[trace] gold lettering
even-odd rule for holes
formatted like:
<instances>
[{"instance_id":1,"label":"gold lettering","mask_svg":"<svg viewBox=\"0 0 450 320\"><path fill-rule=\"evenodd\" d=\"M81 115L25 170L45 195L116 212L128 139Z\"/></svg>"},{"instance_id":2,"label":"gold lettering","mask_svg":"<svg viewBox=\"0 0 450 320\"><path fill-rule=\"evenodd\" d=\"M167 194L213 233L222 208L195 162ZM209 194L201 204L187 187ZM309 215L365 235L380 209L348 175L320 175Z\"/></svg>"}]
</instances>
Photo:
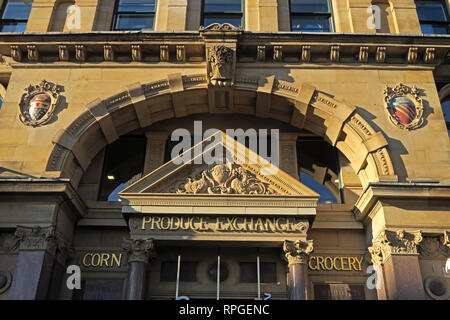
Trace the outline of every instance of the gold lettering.
<instances>
[{"instance_id":1,"label":"gold lettering","mask_svg":"<svg viewBox=\"0 0 450 320\"><path fill-rule=\"evenodd\" d=\"M355 265L356 262L354 257L348 257L349 265L350 272L353 268L356 272L357 269Z\"/></svg>"},{"instance_id":2,"label":"gold lettering","mask_svg":"<svg viewBox=\"0 0 450 320\"><path fill-rule=\"evenodd\" d=\"M199 221L199 217L192 217L191 216L189 225L191 229L191 230L196 231L197 231L199 227L194 223L194 219L198 219Z\"/></svg>"},{"instance_id":3,"label":"gold lettering","mask_svg":"<svg viewBox=\"0 0 450 320\"><path fill-rule=\"evenodd\" d=\"M152 219L151 230L154 230L155 228L155 224L157 225L157 229L160 229L160 222L161 218L159 217L155 217Z\"/></svg>"},{"instance_id":4,"label":"gold lettering","mask_svg":"<svg viewBox=\"0 0 450 320\"><path fill-rule=\"evenodd\" d=\"M240 231L244 230L245 227L246 229L245 223L239 227L238 223L238 219L240 218L237 217L233 219L233 226L235 230Z\"/></svg>"},{"instance_id":5,"label":"gold lettering","mask_svg":"<svg viewBox=\"0 0 450 320\"><path fill-rule=\"evenodd\" d=\"M249 221L247 221L247 218L244 218L245 231L252 231L254 230L253 219L254 218L249 218ZM248 226L249 228L246 227Z\"/></svg>"},{"instance_id":6,"label":"gold lettering","mask_svg":"<svg viewBox=\"0 0 450 320\"><path fill-rule=\"evenodd\" d=\"M218 217L216 218L215 231L222 231L222 222L220 221L220 217Z\"/></svg>"},{"instance_id":7,"label":"gold lettering","mask_svg":"<svg viewBox=\"0 0 450 320\"><path fill-rule=\"evenodd\" d=\"M109 267L108 266L108 260L110 259L110 255L107 253L103 253L102 252L101 257L100 267L102 267L104 262L105 262L105 266Z\"/></svg>"},{"instance_id":8,"label":"gold lettering","mask_svg":"<svg viewBox=\"0 0 450 320\"><path fill-rule=\"evenodd\" d=\"M338 261L339 257L334 257L333 262L333 266L335 270L340 271L343 269L340 267L338 269L337 263L337 259Z\"/></svg>"},{"instance_id":9,"label":"gold lettering","mask_svg":"<svg viewBox=\"0 0 450 320\"><path fill-rule=\"evenodd\" d=\"M87 256L91 256L91 262L92 260L92 253L88 253L86 254L85 254L82 261L83 261L83 266L88 267L92 266L86 262L86 260Z\"/></svg>"},{"instance_id":10,"label":"gold lettering","mask_svg":"<svg viewBox=\"0 0 450 320\"><path fill-rule=\"evenodd\" d=\"M322 267L322 270L325 270L325 267L323 266L324 258L322 256L318 256L317 259L317 263L318 269L316 270L321 270L320 267Z\"/></svg>"},{"instance_id":11,"label":"gold lettering","mask_svg":"<svg viewBox=\"0 0 450 320\"><path fill-rule=\"evenodd\" d=\"M150 216L144 216L142 219L142 224L141 229L144 230L145 230L145 228L146 224L150 223L152 219Z\"/></svg>"},{"instance_id":12,"label":"gold lettering","mask_svg":"<svg viewBox=\"0 0 450 320\"><path fill-rule=\"evenodd\" d=\"M362 271L362 264L364 257L361 257L361 258L359 261L357 257L355 257L355 259L358 264L358 269L356 270L361 271Z\"/></svg>"},{"instance_id":13,"label":"gold lettering","mask_svg":"<svg viewBox=\"0 0 450 320\"><path fill-rule=\"evenodd\" d=\"M170 218L166 216L161 218L161 222L160 229L163 230L168 230L170 227ZM166 226L164 226L164 222L166 222Z\"/></svg>"},{"instance_id":14,"label":"gold lettering","mask_svg":"<svg viewBox=\"0 0 450 320\"><path fill-rule=\"evenodd\" d=\"M324 264L326 269L327 270L329 271L333 269L333 262L331 257L327 256L324 260ZM329 260L329 264L327 263Z\"/></svg>"},{"instance_id":15,"label":"gold lettering","mask_svg":"<svg viewBox=\"0 0 450 320\"><path fill-rule=\"evenodd\" d=\"M286 230L287 232L294 231L294 227L292 222L291 219L292 218L286 218Z\"/></svg>"},{"instance_id":16,"label":"gold lettering","mask_svg":"<svg viewBox=\"0 0 450 320\"><path fill-rule=\"evenodd\" d=\"M233 219L232 217L231 221L229 217L225 218L227 219L227 222L225 230L229 230L232 231L234 230L233 225Z\"/></svg>"},{"instance_id":17,"label":"gold lettering","mask_svg":"<svg viewBox=\"0 0 450 320\"><path fill-rule=\"evenodd\" d=\"M203 216L202 218L201 216L200 221L200 226L199 230L202 231L207 231L208 229L207 223L206 222Z\"/></svg>"},{"instance_id":18,"label":"gold lettering","mask_svg":"<svg viewBox=\"0 0 450 320\"><path fill-rule=\"evenodd\" d=\"M118 268L119 266L120 268L121 263L122 253L119 254L119 258L118 259L115 253L112 253L112 256L111 267L113 267L114 263L115 262Z\"/></svg>"},{"instance_id":19,"label":"gold lettering","mask_svg":"<svg viewBox=\"0 0 450 320\"><path fill-rule=\"evenodd\" d=\"M187 218L186 224L185 226L184 221L186 217L181 217L181 219L180 226L182 230L188 230L189 228L189 218Z\"/></svg>"},{"instance_id":20,"label":"gold lettering","mask_svg":"<svg viewBox=\"0 0 450 320\"><path fill-rule=\"evenodd\" d=\"M281 231L285 231L286 227L287 226L281 226L280 224L280 220L284 219L283 220L286 218L280 217L276 219L275 222L276 227L278 231L283 232Z\"/></svg>"},{"instance_id":21,"label":"gold lettering","mask_svg":"<svg viewBox=\"0 0 450 320\"><path fill-rule=\"evenodd\" d=\"M341 261L341 267L343 271L347 271L351 270L349 269L344 268L347 266L344 264L344 259L345 259L347 258L347 262L348 264L348 257L341 257L340 259Z\"/></svg>"},{"instance_id":22,"label":"gold lettering","mask_svg":"<svg viewBox=\"0 0 450 320\"><path fill-rule=\"evenodd\" d=\"M94 267L98 267L100 264L101 258L99 253L96 253L92 255L91 264ZM97 262L95 264L95 258L97 258Z\"/></svg>"},{"instance_id":23,"label":"gold lettering","mask_svg":"<svg viewBox=\"0 0 450 320\"><path fill-rule=\"evenodd\" d=\"M312 270L318 270L317 262L315 263L315 267L313 267L313 265L311 263L315 257L317 260L317 257L313 256L311 257L310 258L308 262L308 265L311 271Z\"/></svg>"},{"instance_id":24,"label":"gold lettering","mask_svg":"<svg viewBox=\"0 0 450 320\"><path fill-rule=\"evenodd\" d=\"M258 226L259 226L260 231L265 231L264 226L264 225L261 218L258 218L255 224L255 231L258 231Z\"/></svg>"},{"instance_id":25,"label":"gold lettering","mask_svg":"<svg viewBox=\"0 0 450 320\"><path fill-rule=\"evenodd\" d=\"M178 217L171 217L170 222L170 230L178 230L180 227L180 218ZM176 226L174 226L175 222L174 223L174 219L177 219L176 224Z\"/></svg>"},{"instance_id":26,"label":"gold lettering","mask_svg":"<svg viewBox=\"0 0 450 320\"><path fill-rule=\"evenodd\" d=\"M268 231L269 227L271 232L275 232L276 231L275 224L275 219L266 218L265 223L265 227L266 231Z\"/></svg>"}]
</instances>

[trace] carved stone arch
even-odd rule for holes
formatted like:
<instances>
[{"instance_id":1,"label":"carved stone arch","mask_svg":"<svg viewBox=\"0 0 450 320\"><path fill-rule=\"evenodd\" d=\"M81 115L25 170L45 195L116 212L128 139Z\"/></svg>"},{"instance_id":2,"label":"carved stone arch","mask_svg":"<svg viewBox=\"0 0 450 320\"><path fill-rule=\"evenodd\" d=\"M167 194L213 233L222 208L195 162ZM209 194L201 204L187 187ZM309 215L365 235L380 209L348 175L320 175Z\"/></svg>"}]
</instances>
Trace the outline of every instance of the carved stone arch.
<instances>
[{"instance_id":1,"label":"carved stone arch","mask_svg":"<svg viewBox=\"0 0 450 320\"><path fill-rule=\"evenodd\" d=\"M271 118L288 123L295 127L308 130L324 138L327 142L336 147L345 155L364 186L371 182L383 180L397 180L387 147L388 144L382 132L376 132L357 111L355 107L345 101L339 101L307 84L297 85L271 77L245 74L237 74L234 84L229 87L209 87L205 74L190 75L170 74L167 78L145 84L136 83L128 86L126 90L103 100L98 98L87 105L85 110L65 129L61 129L53 139L54 147L49 158L46 169L46 175L71 178L72 184L76 186L96 154L108 144L112 143L120 136L139 128L145 128L159 121L200 113L245 114L263 118Z\"/></svg>"}]
</instances>

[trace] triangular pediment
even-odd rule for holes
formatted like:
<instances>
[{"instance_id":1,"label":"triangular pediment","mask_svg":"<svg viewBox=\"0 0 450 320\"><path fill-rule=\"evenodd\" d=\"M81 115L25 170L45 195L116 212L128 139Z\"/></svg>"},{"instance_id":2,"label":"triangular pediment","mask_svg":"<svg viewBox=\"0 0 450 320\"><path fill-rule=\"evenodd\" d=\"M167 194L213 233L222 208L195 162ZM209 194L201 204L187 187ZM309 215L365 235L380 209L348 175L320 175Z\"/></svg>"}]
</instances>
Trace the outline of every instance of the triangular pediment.
<instances>
[{"instance_id":1,"label":"triangular pediment","mask_svg":"<svg viewBox=\"0 0 450 320\"><path fill-rule=\"evenodd\" d=\"M209 195L213 196L240 197L244 196L271 197L292 197L318 201L319 195L285 172L223 132L218 130L217 132L165 164L148 174L119 193L122 198L126 199L130 197L149 195L162 195L203 196ZM221 161L210 161L215 157ZM223 153L216 152L223 149Z\"/></svg>"}]
</instances>

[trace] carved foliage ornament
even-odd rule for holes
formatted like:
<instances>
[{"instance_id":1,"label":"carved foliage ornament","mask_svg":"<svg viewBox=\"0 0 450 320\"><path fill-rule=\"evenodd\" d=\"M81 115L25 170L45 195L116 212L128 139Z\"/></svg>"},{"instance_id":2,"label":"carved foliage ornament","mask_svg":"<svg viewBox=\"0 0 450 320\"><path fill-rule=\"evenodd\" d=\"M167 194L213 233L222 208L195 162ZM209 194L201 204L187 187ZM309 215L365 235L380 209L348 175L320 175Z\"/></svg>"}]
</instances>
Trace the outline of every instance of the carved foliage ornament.
<instances>
[{"instance_id":1,"label":"carved foliage ornament","mask_svg":"<svg viewBox=\"0 0 450 320\"><path fill-rule=\"evenodd\" d=\"M420 244L419 249L421 256L428 258L447 258L449 255L450 251L450 247L446 246L442 241L441 242L438 236L426 236Z\"/></svg>"},{"instance_id":2,"label":"carved foliage ornament","mask_svg":"<svg viewBox=\"0 0 450 320\"><path fill-rule=\"evenodd\" d=\"M211 85L226 86L231 85L232 80L233 76L233 65L234 53L232 49L228 47L221 45L209 47L208 54L208 72L210 83Z\"/></svg>"},{"instance_id":3,"label":"carved foliage ornament","mask_svg":"<svg viewBox=\"0 0 450 320\"><path fill-rule=\"evenodd\" d=\"M274 190L270 189L268 184L257 179L256 176L243 168L234 164L220 164L196 174L194 179L188 177L186 182L181 183L178 187L177 193L186 194L200 194L204 193L213 194L275 194Z\"/></svg>"},{"instance_id":4,"label":"carved foliage ornament","mask_svg":"<svg viewBox=\"0 0 450 320\"><path fill-rule=\"evenodd\" d=\"M60 101L60 95L61 89L59 86L46 81L47 80L43 80L38 85L29 85L22 96L19 105L21 114L19 116L20 121L28 126L37 127L46 124L53 118L55 110Z\"/></svg>"},{"instance_id":5,"label":"carved foliage ornament","mask_svg":"<svg viewBox=\"0 0 450 320\"><path fill-rule=\"evenodd\" d=\"M123 241L122 247L129 255L128 262L142 262L147 263L152 256L154 252L153 253L154 245L152 239L128 239Z\"/></svg>"},{"instance_id":6,"label":"carved foliage ornament","mask_svg":"<svg viewBox=\"0 0 450 320\"><path fill-rule=\"evenodd\" d=\"M411 88L401 83L393 88L386 86L384 91L386 107L390 121L396 126L402 129L410 130L419 128L423 123L423 110L424 112L423 102L420 96L420 91L414 86Z\"/></svg>"},{"instance_id":7,"label":"carved foliage ornament","mask_svg":"<svg viewBox=\"0 0 450 320\"><path fill-rule=\"evenodd\" d=\"M307 259L309 254L313 251L313 240L309 240L305 241L298 240L296 241L284 241L283 246L284 257L286 261L287 261L289 265L298 264L303 264L307 263Z\"/></svg>"},{"instance_id":8,"label":"carved foliage ornament","mask_svg":"<svg viewBox=\"0 0 450 320\"><path fill-rule=\"evenodd\" d=\"M417 247L423 239L421 231L411 232L406 232L403 230L394 231L386 230L379 234L379 236L372 240L372 246L368 248L369 252L372 257L372 263L375 265L381 265L390 255L394 254L399 255L399 254L408 255L417 255L418 251Z\"/></svg>"}]
</instances>

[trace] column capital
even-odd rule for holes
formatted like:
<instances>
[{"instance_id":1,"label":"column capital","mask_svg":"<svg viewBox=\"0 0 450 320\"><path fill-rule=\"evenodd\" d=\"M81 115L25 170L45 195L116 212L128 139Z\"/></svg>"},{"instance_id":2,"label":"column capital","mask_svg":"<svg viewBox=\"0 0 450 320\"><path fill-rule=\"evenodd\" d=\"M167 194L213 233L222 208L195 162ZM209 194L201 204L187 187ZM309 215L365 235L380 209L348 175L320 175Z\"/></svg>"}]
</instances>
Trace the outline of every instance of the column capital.
<instances>
[{"instance_id":1,"label":"column capital","mask_svg":"<svg viewBox=\"0 0 450 320\"><path fill-rule=\"evenodd\" d=\"M287 262L289 266L297 264L307 264L307 259L309 255L313 250L313 240L308 240L304 241L298 240L294 241L286 240L283 244L284 260Z\"/></svg>"},{"instance_id":2,"label":"column capital","mask_svg":"<svg viewBox=\"0 0 450 320\"><path fill-rule=\"evenodd\" d=\"M381 265L392 255L418 255L418 246L422 241L423 238L421 230L407 232L404 230L400 229L395 231L391 230L385 230L372 240L372 246L368 248L369 252L372 257L372 263L375 265Z\"/></svg>"},{"instance_id":3,"label":"column capital","mask_svg":"<svg viewBox=\"0 0 450 320\"><path fill-rule=\"evenodd\" d=\"M55 228L52 226L43 227L39 226L18 226L16 230L14 235L15 241L14 247L19 248L19 250L46 250L55 256L57 249L67 254L70 249L70 243L64 239L62 235L55 231Z\"/></svg>"},{"instance_id":4,"label":"column capital","mask_svg":"<svg viewBox=\"0 0 450 320\"><path fill-rule=\"evenodd\" d=\"M152 239L127 239L123 241L122 247L129 255L128 262L141 262L148 263L150 259L154 253L154 244Z\"/></svg>"}]
</instances>

